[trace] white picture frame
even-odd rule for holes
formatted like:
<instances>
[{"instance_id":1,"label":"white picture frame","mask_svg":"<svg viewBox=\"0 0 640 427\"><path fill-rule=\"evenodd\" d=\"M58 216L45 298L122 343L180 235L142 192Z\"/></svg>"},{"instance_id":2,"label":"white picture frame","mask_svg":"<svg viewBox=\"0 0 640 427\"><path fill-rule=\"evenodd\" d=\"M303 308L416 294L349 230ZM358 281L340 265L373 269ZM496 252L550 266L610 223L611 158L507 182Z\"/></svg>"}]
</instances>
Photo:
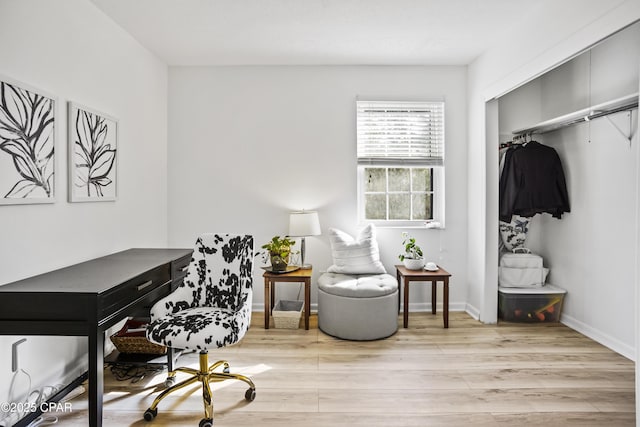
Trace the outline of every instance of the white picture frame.
<instances>
[{"instance_id":1,"label":"white picture frame","mask_svg":"<svg viewBox=\"0 0 640 427\"><path fill-rule=\"evenodd\" d=\"M57 98L49 93L5 76L0 75L0 205L55 203L56 199L55 194L55 170L56 166L55 149L56 142Z\"/></svg>"},{"instance_id":2,"label":"white picture frame","mask_svg":"<svg viewBox=\"0 0 640 427\"><path fill-rule=\"evenodd\" d=\"M118 178L118 120L111 116L80 104L69 101L68 107L68 202L80 202L113 201L117 200Z\"/></svg>"}]
</instances>

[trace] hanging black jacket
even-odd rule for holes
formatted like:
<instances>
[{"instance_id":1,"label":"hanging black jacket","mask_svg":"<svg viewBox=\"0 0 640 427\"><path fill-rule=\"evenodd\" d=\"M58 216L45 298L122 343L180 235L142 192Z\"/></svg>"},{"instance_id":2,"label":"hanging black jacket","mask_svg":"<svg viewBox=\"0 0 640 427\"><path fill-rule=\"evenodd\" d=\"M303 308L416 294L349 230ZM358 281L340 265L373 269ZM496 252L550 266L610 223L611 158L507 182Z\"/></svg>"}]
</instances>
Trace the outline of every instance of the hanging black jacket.
<instances>
[{"instance_id":1,"label":"hanging black jacket","mask_svg":"<svg viewBox=\"0 0 640 427\"><path fill-rule=\"evenodd\" d=\"M532 141L523 146L512 147L505 155L504 167L500 179L499 194L500 198L499 215L501 221L510 222L512 215L516 214L525 217L531 217L538 213L548 213L557 218L561 218L563 212L570 212L569 201L564 173L560 159L554 148Z\"/></svg>"}]
</instances>

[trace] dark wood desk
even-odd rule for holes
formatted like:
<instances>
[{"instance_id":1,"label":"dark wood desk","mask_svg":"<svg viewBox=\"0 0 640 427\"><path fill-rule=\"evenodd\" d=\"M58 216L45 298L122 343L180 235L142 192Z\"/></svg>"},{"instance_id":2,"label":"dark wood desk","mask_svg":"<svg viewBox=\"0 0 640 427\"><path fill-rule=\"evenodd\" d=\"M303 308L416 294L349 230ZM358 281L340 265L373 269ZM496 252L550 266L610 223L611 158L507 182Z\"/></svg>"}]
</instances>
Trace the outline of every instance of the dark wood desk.
<instances>
[{"instance_id":1,"label":"dark wood desk","mask_svg":"<svg viewBox=\"0 0 640 427\"><path fill-rule=\"evenodd\" d=\"M104 331L126 317L147 313L152 304L175 289L186 274L186 268L191 258L192 249L130 249L8 284L0 287L0 335L37 335L88 336L89 426L98 427L102 425L103 387Z\"/></svg>"},{"instance_id":2,"label":"dark wood desk","mask_svg":"<svg viewBox=\"0 0 640 427\"><path fill-rule=\"evenodd\" d=\"M404 282L404 295L403 324L404 328L408 328L409 300L409 283L412 281L431 282L432 288L432 314L436 314L437 290L437 281L443 281L443 316L444 328L448 328L449 302L449 277L452 275L441 267L436 271L428 271L423 269L419 270L410 270L402 265L396 265L397 278L399 289L402 287L402 282Z\"/></svg>"},{"instance_id":3,"label":"dark wood desk","mask_svg":"<svg viewBox=\"0 0 640 427\"><path fill-rule=\"evenodd\" d=\"M310 289L312 273L312 269L300 269L293 272L280 274L272 273L267 271L263 274L265 286L264 307L265 305L265 320L264 325L265 329L269 329L270 325L270 315L273 309L275 301L275 282L304 283L305 289L305 299L304 303L305 321L305 329L309 331L310 297Z\"/></svg>"}]
</instances>

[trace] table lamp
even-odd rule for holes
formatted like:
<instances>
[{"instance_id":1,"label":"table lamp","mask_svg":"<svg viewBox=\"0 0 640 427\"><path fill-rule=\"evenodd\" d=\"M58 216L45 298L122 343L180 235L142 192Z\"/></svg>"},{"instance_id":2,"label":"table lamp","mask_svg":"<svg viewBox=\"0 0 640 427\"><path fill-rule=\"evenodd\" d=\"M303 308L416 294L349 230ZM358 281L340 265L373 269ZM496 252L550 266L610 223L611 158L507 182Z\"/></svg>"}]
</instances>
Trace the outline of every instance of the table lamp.
<instances>
[{"instance_id":1,"label":"table lamp","mask_svg":"<svg viewBox=\"0 0 640 427\"><path fill-rule=\"evenodd\" d=\"M305 236L316 236L321 234L321 230L317 211L304 211L296 211L290 213L289 230L289 237L301 237L301 269L307 269L311 268L311 264L305 264Z\"/></svg>"}]
</instances>

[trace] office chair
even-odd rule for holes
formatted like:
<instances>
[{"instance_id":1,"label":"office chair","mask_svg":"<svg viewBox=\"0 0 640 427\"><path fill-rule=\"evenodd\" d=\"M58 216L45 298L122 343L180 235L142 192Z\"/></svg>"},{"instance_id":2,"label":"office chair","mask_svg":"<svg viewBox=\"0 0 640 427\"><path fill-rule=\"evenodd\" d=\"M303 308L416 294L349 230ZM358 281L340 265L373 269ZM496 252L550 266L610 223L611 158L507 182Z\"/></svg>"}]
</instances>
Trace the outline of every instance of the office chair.
<instances>
[{"instance_id":1,"label":"office chair","mask_svg":"<svg viewBox=\"0 0 640 427\"><path fill-rule=\"evenodd\" d=\"M252 295L253 237L248 235L204 234L198 237L190 264L183 282L174 292L157 302L151 309L151 321L145 334L151 342L179 349L191 349L199 351L199 369L180 367L169 373L169 379L173 379L177 372L189 373L190 377L168 388L158 395L144 414L144 419L151 422L156 416L159 402L172 392L199 381L202 385L205 417L199 422L199 427L213 427L213 405L211 389L209 383L233 379L244 381L250 388L245 391L245 400L253 401L256 394L254 382L246 376L229 373L229 364L225 359L208 366L208 350L233 345L240 341L249 327L251 315Z\"/></svg>"}]
</instances>

